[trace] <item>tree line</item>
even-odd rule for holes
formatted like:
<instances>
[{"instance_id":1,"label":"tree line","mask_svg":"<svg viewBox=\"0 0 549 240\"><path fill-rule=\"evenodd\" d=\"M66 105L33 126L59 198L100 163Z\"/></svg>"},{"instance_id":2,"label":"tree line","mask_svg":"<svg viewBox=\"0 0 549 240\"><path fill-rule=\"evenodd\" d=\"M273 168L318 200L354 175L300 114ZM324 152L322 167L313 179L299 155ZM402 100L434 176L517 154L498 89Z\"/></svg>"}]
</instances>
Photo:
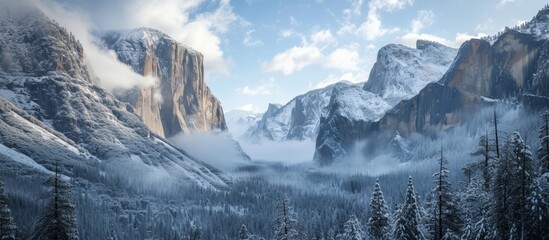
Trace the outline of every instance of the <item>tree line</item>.
<instances>
[{"instance_id":1,"label":"tree line","mask_svg":"<svg viewBox=\"0 0 549 240\"><path fill-rule=\"evenodd\" d=\"M549 111L541 115L542 123L539 129L540 146L537 152L537 163L518 131L515 131L500 144L500 137L502 133L498 128L498 121L495 111L492 123L493 131L482 136L477 147L470 155L479 158L477 161L469 163L462 169L467 181L467 188L455 192L449 179L448 163L441 148L438 159L438 171L433 174L433 183L435 187L430 191L422 204L414 190L413 179L409 177L404 201L396 206L391 214L384 198L378 178L371 196L367 223L363 226L354 213L350 214L343 231L339 233L330 232L323 234L320 230L309 238L305 233L299 231L295 213L290 206L289 199L284 195L276 202L276 217L273 222L274 240L281 240L361 240L365 239L380 240L394 239L411 240L429 239L442 240L470 240L505 239L513 240L536 239L549 239ZM249 232L246 225L242 225L239 234L239 240L265 239Z\"/></svg>"}]
</instances>

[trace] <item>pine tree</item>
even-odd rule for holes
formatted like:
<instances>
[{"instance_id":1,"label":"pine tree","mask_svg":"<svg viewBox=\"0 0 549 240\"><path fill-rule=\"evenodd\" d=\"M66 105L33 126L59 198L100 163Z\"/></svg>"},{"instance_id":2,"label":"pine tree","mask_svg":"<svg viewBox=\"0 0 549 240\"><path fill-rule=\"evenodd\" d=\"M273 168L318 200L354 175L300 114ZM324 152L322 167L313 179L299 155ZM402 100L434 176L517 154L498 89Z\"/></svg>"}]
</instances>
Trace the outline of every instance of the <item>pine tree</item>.
<instances>
[{"instance_id":1,"label":"pine tree","mask_svg":"<svg viewBox=\"0 0 549 240\"><path fill-rule=\"evenodd\" d=\"M514 226L515 235L512 237L525 239L526 235L526 221L530 211L527 207L527 201L528 197L531 193L531 187L534 176L532 156L527 145L523 141L519 133L515 131L504 146L504 151L497 170L493 194L495 198L493 216L495 226L500 238L506 239L510 237L508 229Z\"/></svg>"},{"instance_id":2,"label":"pine tree","mask_svg":"<svg viewBox=\"0 0 549 240\"><path fill-rule=\"evenodd\" d=\"M353 214L352 214L349 219L344 225L344 233L338 235L338 240L362 240L364 235L363 231L361 230L360 223L357 217Z\"/></svg>"},{"instance_id":3,"label":"pine tree","mask_svg":"<svg viewBox=\"0 0 549 240\"><path fill-rule=\"evenodd\" d=\"M498 125L499 121L496 114L495 110L494 109L493 116L493 120L492 124L494 127L494 132L495 136L494 141L494 146L496 154L496 159L498 159L501 157L500 152L500 147L499 149L500 143L499 145L498 129Z\"/></svg>"},{"instance_id":4,"label":"pine tree","mask_svg":"<svg viewBox=\"0 0 549 240\"><path fill-rule=\"evenodd\" d=\"M276 205L276 216L274 222L274 234L275 232L274 240L293 240L297 238L298 234L296 229L297 221L294 217L294 214L290 206L289 200L287 196L283 195L279 200Z\"/></svg>"},{"instance_id":5,"label":"pine tree","mask_svg":"<svg viewBox=\"0 0 549 240\"><path fill-rule=\"evenodd\" d=\"M509 222L511 209L511 197L510 199L513 172L512 161L510 157L510 141L508 140L503 147L504 156L499 159L492 189L491 188L494 199L494 203L492 206L491 215L491 219L494 231L497 235L493 237L501 239L509 239L508 231L511 227Z\"/></svg>"},{"instance_id":6,"label":"pine tree","mask_svg":"<svg viewBox=\"0 0 549 240\"><path fill-rule=\"evenodd\" d=\"M388 239L387 234L390 228L389 218L388 213L388 209L384 199L384 197L379 184L379 179L376 179L374 190L370 202L370 217L368 221L368 232L371 239L379 240L383 240Z\"/></svg>"},{"instance_id":7,"label":"pine tree","mask_svg":"<svg viewBox=\"0 0 549 240\"><path fill-rule=\"evenodd\" d=\"M481 156L482 158L480 162L468 165L464 168L464 172L468 175L469 181L475 170L479 169L482 175L484 189L488 191L490 187L491 178L492 178L491 174L493 166L493 158L491 155L488 133L485 135L481 136L476 150L469 155L474 156Z\"/></svg>"},{"instance_id":8,"label":"pine tree","mask_svg":"<svg viewBox=\"0 0 549 240\"><path fill-rule=\"evenodd\" d=\"M531 189L531 193L528 198L526 207L529 211L528 210L527 222L526 226L528 226L527 231L527 239L549 239L549 203L546 202L543 196L544 192L541 186L540 187L539 179L535 179L532 184Z\"/></svg>"},{"instance_id":9,"label":"pine tree","mask_svg":"<svg viewBox=\"0 0 549 240\"><path fill-rule=\"evenodd\" d=\"M71 185L59 175L57 164L56 167L54 177L49 178L45 183L53 187L47 206L35 225L35 228L32 235L32 239L70 240L75 240L79 239L77 227L75 208L71 201L72 201Z\"/></svg>"},{"instance_id":10,"label":"pine tree","mask_svg":"<svg viewBox=\"0 0 549 240\"><path fill-rule=\"evenodd\" d=\"M7 203L7 197L4 191L4 183L0 181L0 240L11 240L15 239L17 229L12 216L11 211L8 206Z\"/></svg>"},{"instance_id":11,"label":"pine tree","mask_svg":"<svg viewBox=\"0 0 549 240\"><path fill-rule=\"evenodd\" d=\"M519 222L517 225L517 231L521 239L525 239L526 235L526 220L530 210L527 207L527 199L531 192L532 181L534 176L533 161L532 155L529 150L529 147L525 144L520 135L516 130L512 137L512 141L513 149L512 149L515 168L518 176L515 178L519 181L513 181L516 185L516 196L513 201L514 209L518 210Z\"/></svg>"},{"instance_id":12,"label":"pine tree","mask_svg":"<svg viewBox=\"0 0 549 240\"><path fill-rule=\"evenodd\" d=\"M459 234L462 222L460 210L458 206L457 199L452 190L448 175L449 171L446 167L447 161L443 155L443 151L441 148L439 162L439 171L433 175L434 179L433 183L435 187L431 192L435 204L430 204L434 209L430 212L435 214L429 217L434 220L428 221L434 223L434 228L435 232L430 233L434 239L442 239L446 234L446 230L450 230L454 234Z\"/></svg>"},{"instance_id":13,"label":"pine tree","mask_svg":"<svg viewBox=\"0 0 549 240\"><path fill-rule=\"evenodd\" d=\"M248 240L250 237L250 233L249 233L245 224L243 224L240 229L239 234L239 240Z\"/></svg>"},{"instance_id":14,"label":"pine tree","mask_svg":"<svg viewBox=\"0 0 549 240\"><path fill-rule=\"evenodd\" d=\"M422 239L424 238L422 233L420 230L420 221L421 223L420 215L412 180L411 175L408 180L408 184L405 201L396 217L395 224L393 232L393 239L413 240Z\"/></svg>"},{"instance_id":15,"label":"pine tree","mask_svg":"<svg viewBox=\"0 0 549 240\"><path fill-rule=\"evenodd\" d=\"M542 125L540 128L539 132L540 146L537 152L538 157L540 164L540 175L544 174L549 173L549 111L545 111L541 116L542 120Z\"/></svg>"}]
</instances>

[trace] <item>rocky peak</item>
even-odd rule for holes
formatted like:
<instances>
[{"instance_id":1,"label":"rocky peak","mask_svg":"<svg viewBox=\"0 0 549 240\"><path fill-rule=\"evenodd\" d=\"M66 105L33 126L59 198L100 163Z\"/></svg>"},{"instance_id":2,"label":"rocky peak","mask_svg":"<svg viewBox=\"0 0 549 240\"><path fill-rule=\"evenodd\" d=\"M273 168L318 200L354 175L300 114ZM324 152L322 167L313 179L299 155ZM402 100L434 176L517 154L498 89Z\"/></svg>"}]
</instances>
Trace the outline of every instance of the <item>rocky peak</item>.
<instances>
[{"instance_id":1,"label":"rocky peak","mask_svg":"<svg viewBox=\"0 0 549 240\"><path fill-rule=\"evenodd\" d=\"M227 130L221 104L210 91L204 81L203 55L195 50L178 43L173 39L160 31L148 28L139 28L129 31L109 32L102 37L107 47L115 51L119 60L129 65L137 72L145 76L152 76L158 78L158 83L154 86L138 89L117 91L117 96L123 101L131 104L135 107L136 112L153 131L161 136L170 137L182 132L187 133L194 131Z\"/></svg>"},{"instance_id":2,"label":"rocky peak","mask_svg":"<svg viewBox=\"0 0 549 240\"><path fill-rule=\"evenodd\" d=\"M436 43L422 40L418 40L416 44L417 49L410 48L402 45L392 44L383 47L378 51L377 60L370 73L368 80L364 85L365 90L379 95L388 100L391 105L397 104L400 100L412 97L427 84L437 80L441 77L451 64L458 50Z\"/></svg>"}]
</instances>

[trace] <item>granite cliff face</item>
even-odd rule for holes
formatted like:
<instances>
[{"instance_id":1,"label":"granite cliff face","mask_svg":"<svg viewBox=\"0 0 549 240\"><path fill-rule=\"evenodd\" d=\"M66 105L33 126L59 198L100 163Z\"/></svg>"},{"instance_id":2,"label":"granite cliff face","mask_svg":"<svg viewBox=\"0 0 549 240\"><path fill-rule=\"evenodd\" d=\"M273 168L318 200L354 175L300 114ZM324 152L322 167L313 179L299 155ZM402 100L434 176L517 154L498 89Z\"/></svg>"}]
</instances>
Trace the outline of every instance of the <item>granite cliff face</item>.
<instances>
[{"instance_id":1,"label":"granite cliff face","mask_svg":"<svg viewBox=\"0 0 549 240\"><path fill-rule=\"evenodd\" d=\"M323 165L330 164L334 159L347 157L348 153L357 141L367 135L378 125L373 123L380 119L384 113L400 101L412 97L428 84L437 80L441 77L451 64L458 50L437 43L421 40L417 40L415 49L395 44L390 44L380 49L377 56L377 61L373 66L368 80L361 89L342 86L332 93L330 103L326 108L326 114L321 117L319 132L316 142L315 161Z\"/></svg>"},{"instance_id":2,"label":"granite cliff face","mask_svg":"<svg viewBox=\"0 0 549 240\"><path fill-rule=\"evenodd\" d=\"M195 131L226 130L227 128L221 105L219 101L211 92L204 82L203 54L180 44L170 37L154 29L140 28L125 32L110 32L106 34L102 38L108 47L116 52L119 60L129 65L137 72L145 76L152 76L159 80L154 86L137 89L115 91L115 95L122 101L130 103L135 109L137 113L152 131L164 137L171 137L181 132L186 133Z\"/></svg>"},{"instance_id":3,"label":"granite cliff face","mask_svg":"<svg viewBox=\"0 0 549 240\"><path fill-rule=\"evenodd\" d=\"M317 139L317 149L314 157L320 164L328 164L339 158L345 158L349 149L353 147L356 142L371 138L376 143L388 143L396 136L406 137L416 133L431 135L460 124L466 120L467 113L473 112L483 105L498 99L517 99L528 107L537 109L547 107L549 103L549 68L548 59L549 43L548 39L549 25L549 9L542 9L532 21L519 28L508 29L492 42L479 39L473 39L462 44L453 62L446 73L436 82L430 83L420 90L418 94L407 100L403 100L391 109L378 120L364 124L359 124L360 131L344 130L348 128L355 128L355 123L341 123L325 128L333 132L322 135L327 137ZM343 134L351 131L357 134Z\"/></svg>"}]
</instances>

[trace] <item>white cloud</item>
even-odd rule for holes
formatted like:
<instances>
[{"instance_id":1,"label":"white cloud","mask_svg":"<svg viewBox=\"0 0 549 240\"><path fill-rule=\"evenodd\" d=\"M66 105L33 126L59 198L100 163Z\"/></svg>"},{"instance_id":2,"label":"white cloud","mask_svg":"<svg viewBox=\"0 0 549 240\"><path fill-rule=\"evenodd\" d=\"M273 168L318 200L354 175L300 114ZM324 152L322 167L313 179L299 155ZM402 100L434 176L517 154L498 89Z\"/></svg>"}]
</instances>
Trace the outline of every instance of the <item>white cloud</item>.
<instances>
[{"instance_id":1,"label":"white cloud","mask_svg":"<svg viewBox=\"0 0 549 240\"><path fill-rule=\"evenodd\" d=\"M262 95L272 95L274 92L278 87L279 86L275 84L275 82L274 78L272 78L262 83L255 87L245 86L241 88L237 88L236 90L241 93L245 95L253 96Z\"/></svg>"},{"instance_id":2,"label":"white cloud","mask_svg":"<svg viewBox=\"0 0 549 240\"><path fill-rule=\"evenodd\" d=\"M254 39L252 35L255 30L252 29L252 30L247 31L243 40L243 44L247 46L259 46L264 44L261 40L257 39Z\"/></svg>"},{"instance_id":3,"label":"white cloud","mask_svg":"<svg viewBox=\"0 0 549 240\"><path fill-rule=\"evenodd\" d=\"M354 50L343 48L338 48L328 55L326 60L324 63L324 67L332 68L344 71L350 71L357 70L360 60L358 52Z\"/></svg>"},{"instance_id":4,"label":"white cloud","mask_svg":"<svg viewBox=\"0 0 549 240\"><path fill-rule=\"evenodd\" d=\"M422 10L420 11L419 12L418 17L411 22L411 32L417 33L424 29L424 28L429 26L433 24L435 16L434 12L430 10Z\"/></svg>"},{"instance_id":5,"label":"white cloud","mask_svg":"<svg viewBox=\"0 0 549 240\"><path fill-rule=\"evenodd\" d=\"M400 29L396 27L392 28L384 28L380 19L379 11L383 10L387 11L391 11L404 8L406 6L412 4L412 0L371 0L368 5L368 11L367 20L358 27L357 32L363 36L368 40L374 40L384 35L389 33L393 33L399 31Z\"/></svg>"},{"instance_id":6,"label":"white cloud","mask_svg":"<svg viewBox=\"0 0 549 240\"><path fill-rule=\"evenodd\" d=\"M335 39L331 33L332 32L328 29L323 29L325 30L321 30L314 32L311 36L311 41L314 43L312 44L330 43L335 41Z\"/></svg>"},{"instance_id":7,"label":"white cloud","mask_svg":"<svg viewBox=\"0 0 549 240\"><path fill-rule=\"evenodd\" d=\"M96 43L100 41L94 37L91 32L93 31L92 25L88 20L84 18L82 13L74 10L70 10L54 2L48 1L34 1L37 5L46 15L55 20L73 34L80 42L84 49L87 64L94 76L99 78L101 86L109 90L120 89L126 89L138 86L140 87L153 85L157 80L152 77L144 77L135 72L128 66L118 61L115 53L101 48Z\"/></svg>"},{"instance_id":8,"label":"white cloud","mask_svg":"<svg viewBox=\"0 0 549 240\"><path fill-rule=\"evenodd\" d=\"M323 56L319 48L312 46L304 46L300 47L294 46L294 47L276 55L268 62L263 63L261 67L262 71L267 72L273 72L277 71L281 72L285 75L288 75L309 65L316 63L321 60Z\"/></svg>"},{"instance_id":9,"label":"white cloud","mask_svg":"<svg viewBox=\"0 0 549 240\"><path fill-rule=\"evenodd\" d=\"M496 6L496 8L500 9L504 7L508 4L516 1L514 0L500 0L500 1Z\"/></svg>"},{"instance_id":10,"label":"white cloud","mask_svg":"<svg viewBox=\"0 0 549 240\"><path fill-rule=\"evenodd\" d=\"M351 4L350 8L344 9L343 12L347 19L348 19L353 16L360 16L361 14L361 9L363 4L365 0L354 0L350 2L352 3Z\"/></svg>"},{"instance_id":11,"label":"white cloud","mask_svg":"<svg viewBox=\"0 0 549 240\"><path fill-rule=\"evenodd\" d=\"M252 104L246 104L241 106L235 108L235 109L245 111L257 113L262 111L256 106Z\"/></svg>"}]
</instances>

